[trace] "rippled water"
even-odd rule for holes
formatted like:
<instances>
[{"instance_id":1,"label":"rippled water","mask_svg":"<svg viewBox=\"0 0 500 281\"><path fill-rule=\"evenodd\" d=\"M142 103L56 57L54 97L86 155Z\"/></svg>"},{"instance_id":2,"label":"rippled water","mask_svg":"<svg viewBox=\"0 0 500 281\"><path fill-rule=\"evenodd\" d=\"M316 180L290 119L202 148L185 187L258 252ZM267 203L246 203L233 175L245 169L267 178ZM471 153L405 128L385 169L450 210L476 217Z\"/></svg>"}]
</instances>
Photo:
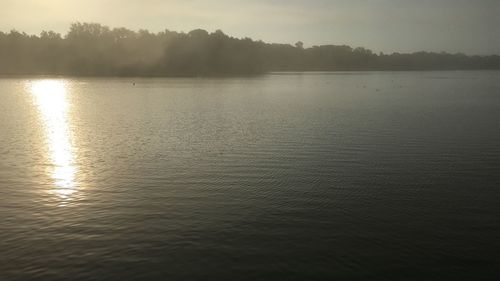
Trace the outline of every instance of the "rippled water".
<instances>
[{"instance_id":1,"label":"rippled water","mask_svg":"<svg viewBox=\"0 0 500 281\"><path fill-rule=\"evenodd\" d=\"M359 73L290 73L251 78L203 79L124 79L0 78L0 280L334 280L439 280L455 278L485 280L498 278L500 240L500 72L363 72Z\"/></svg>"}]
</instances>

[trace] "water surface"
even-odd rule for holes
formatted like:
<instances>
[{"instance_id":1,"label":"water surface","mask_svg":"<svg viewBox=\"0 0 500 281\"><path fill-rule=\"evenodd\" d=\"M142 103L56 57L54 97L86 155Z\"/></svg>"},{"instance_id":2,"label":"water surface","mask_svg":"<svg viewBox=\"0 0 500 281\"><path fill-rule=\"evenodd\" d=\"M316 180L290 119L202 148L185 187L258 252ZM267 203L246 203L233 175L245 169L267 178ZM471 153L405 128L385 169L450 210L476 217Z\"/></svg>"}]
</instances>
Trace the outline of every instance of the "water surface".
<instances>
[{"instance_id":1,"label":"water surface","mask_svg":"<svg viewBox=\"0 0 500 281\"><path fill-rule=\"evenodd\" d=\"M493 281L498 274L500 243L500 72L353 72L349 73L279 73L260 77L203 79L0 78L0 280L332 280L439 280L455 278Z\"/></svg>"}]
</instances>

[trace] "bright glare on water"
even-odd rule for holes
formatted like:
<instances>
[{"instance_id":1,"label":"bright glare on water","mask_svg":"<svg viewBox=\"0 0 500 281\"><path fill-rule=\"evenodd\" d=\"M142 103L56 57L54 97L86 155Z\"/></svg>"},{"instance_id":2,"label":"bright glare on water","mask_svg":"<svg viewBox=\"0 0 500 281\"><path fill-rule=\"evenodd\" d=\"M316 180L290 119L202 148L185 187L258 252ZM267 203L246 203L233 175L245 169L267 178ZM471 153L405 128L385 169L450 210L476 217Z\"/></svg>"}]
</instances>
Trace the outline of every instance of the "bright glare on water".
<instances>
[{"instance_id":1,"label":"bright glare on water","mask_svg":"<svg viewBox=\"0 0 500 281\"><path fill-rule=\"evenodd\" d=\"M68 94L66 82L61 80L37 80L37 81L26 82L33 97L34 103L40 114L42 120L46 138L46 149L50 159L52 167L50 173L54 183L54 188L53 192L64 200L69 199L72 194L76 191L75 177L76 169L74 158L74 149L71 142L72 135L70 130L69 117L70 105L68 101Z\"/></svg>"},{"instance_id":2,"label":"bright glare on water","mask_svg":"<svg viewBox=\"0 0 500 281\"><path fill-rule=\"evenodd\" d=\"M389 72L285 73L245 78L0 78L0 280L390 280L476 280L497 274L500 238L500 71L457 72Z\"/></svg>"}]
</instances>

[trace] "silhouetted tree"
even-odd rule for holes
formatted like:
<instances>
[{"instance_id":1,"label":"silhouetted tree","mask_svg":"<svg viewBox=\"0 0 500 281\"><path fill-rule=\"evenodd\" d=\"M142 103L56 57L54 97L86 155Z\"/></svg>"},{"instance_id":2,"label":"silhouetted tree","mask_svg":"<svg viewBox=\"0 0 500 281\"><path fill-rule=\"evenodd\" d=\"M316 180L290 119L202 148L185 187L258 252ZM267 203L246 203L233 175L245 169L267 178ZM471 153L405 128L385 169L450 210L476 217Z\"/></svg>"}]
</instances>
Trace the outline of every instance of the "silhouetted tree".
<instances>
[{"instance_id":1,"label":"silhouetted tree","mask_svg":"<svg viewBox=\"0 0 500 281\"><path fill-rule=\"evenodd\" d=\"M111 28L95 23L76 23L71 25L69 31L64 37L52 31L42 31L39 36L31 35L13 30L7 33L0 32L0 74L48 74L112 76L196 76L257 74L272 71L321 71L344 70L440 70L463 69L500 69L500 56L467 56L463 54L420 52L409 54L374 54L371 50L360 47L354 48L343 45L327 45L305 48L301 40L294 45L284 44L270 44L248 38L240 39L228 36L220 30L210 33L199 28L185 34L167 30L155 34L145 30L134 31L124 28Z\"/></svg>"}]
</instances>

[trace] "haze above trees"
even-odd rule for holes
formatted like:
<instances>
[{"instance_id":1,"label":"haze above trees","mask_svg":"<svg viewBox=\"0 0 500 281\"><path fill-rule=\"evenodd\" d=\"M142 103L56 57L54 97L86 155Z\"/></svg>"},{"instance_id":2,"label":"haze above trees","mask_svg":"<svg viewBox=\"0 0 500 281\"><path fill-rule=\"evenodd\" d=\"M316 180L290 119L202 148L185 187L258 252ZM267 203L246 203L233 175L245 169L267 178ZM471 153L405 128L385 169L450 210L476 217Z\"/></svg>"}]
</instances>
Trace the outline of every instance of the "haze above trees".
<instances>
[{"instance_id":1,"label":"haze above trees","mask_svg":"<svg viewBox=\"0 0 500 281\"><path fill-rule=\"evenodd\" d=\"M326 45L304 48L304 44L300 41L293 45L267 43L246 38L242 39L231 37L218 30L212 33L199 29L184 33L166 30L158 33L152 33L146 30L133 31L125 28L111 28L95 23L73 23L65 37L51 31L44 31L38 36L30 35L13 30L8 33L0 32L0 75L65 75L88 76L211 76L260 74L275 71L397 70L456 70L479 69L500 69L500 56L468 56L461 54L422 52L407 54L375 54L371 50L360 47L356 48L343 45Z\"/></svg>"}]
</instances>

